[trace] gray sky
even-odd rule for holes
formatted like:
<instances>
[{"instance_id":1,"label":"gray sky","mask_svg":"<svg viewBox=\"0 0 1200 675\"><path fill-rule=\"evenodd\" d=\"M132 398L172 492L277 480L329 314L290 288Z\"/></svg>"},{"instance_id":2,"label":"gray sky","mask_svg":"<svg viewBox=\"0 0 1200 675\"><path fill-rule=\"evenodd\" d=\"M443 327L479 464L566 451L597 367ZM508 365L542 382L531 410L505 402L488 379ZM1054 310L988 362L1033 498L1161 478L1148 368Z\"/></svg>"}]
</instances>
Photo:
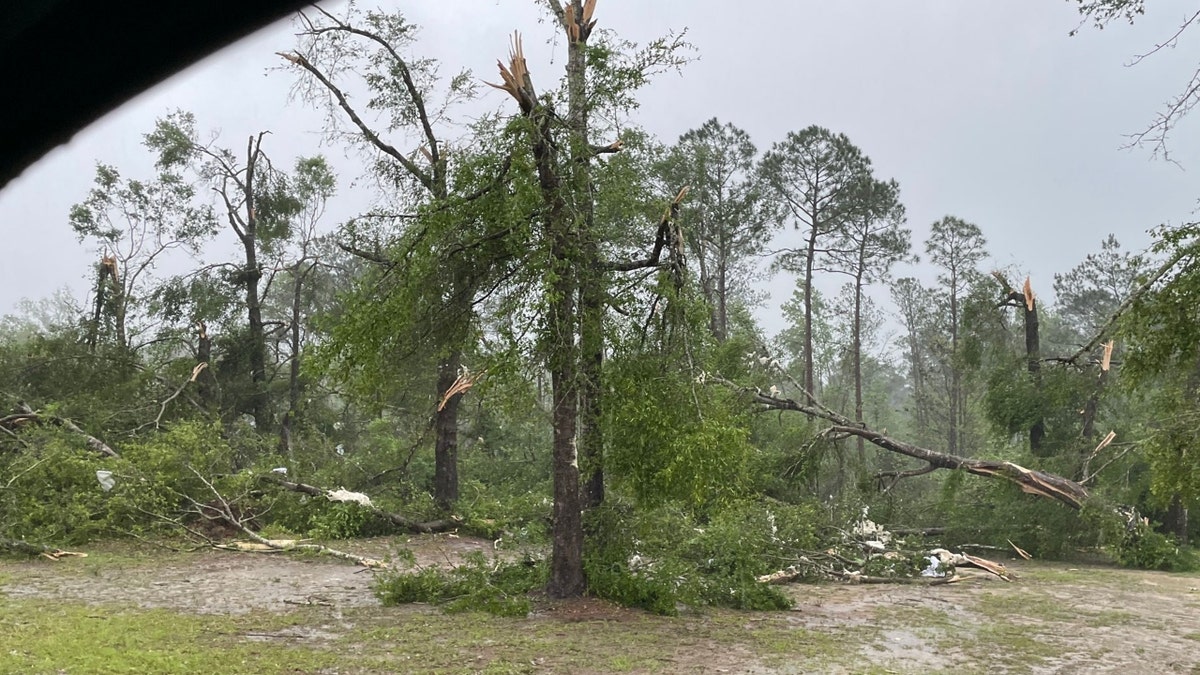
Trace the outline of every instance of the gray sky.
<instances>
[{"instance_id":1,"label":"gray sky","mask_svg":"<svg viewBox=\"0 0 1200 675\"><path fill-rule=\"evenodd\" d=\"M1058 0L977 0L844 1L600 0L596 15L601 25L639 43L684 27L700 58L680 74L663 75L645 91L635 121L667 142L714 116L748 130L761 152L789 132L815 123L846 134L873 159L880 177L898 179L918 249L933 221L949 213L977 223L989 239L990 267L1013 266L1032 274L1035 291L1049 298L1053 272L1067 271L1112 232L1129 248L1144 248L1152 226L1189 221L1200 193L1191 176L1200 165L1199 120L1184 122L1171 147L1184 169L1151 158L1148 150L1121 151L1125 135L1145 128L1164 101L1183 87L1198 61L1186 34L1182 48L1164 51L1131 69L1130 58L1172 35L1184 17L1184 7L1150 2L1148 15L1135 26L1116 25L1067 37L1080 21L1073 2ZM156 118L177 107L193 111L201 129L221 129L223 142L238 147L248 134L269 128L268 150L278 163L318 152L328 153L348 182L357 172L337 148L321 147L321 115L287 99L296 74L278 70L277 52L294 46L294 28L285 21L219 53L130 102L75 137L0 191L0 230L8 247L0 271L0 314L11 312L20 298L42 298L65 286L78 298L86 295L96 252L76 241L67 223L67 211L89 191L96 160L116 165L128 176L149 176L150 159L139 143ZM447 74L468 67L481 79L495 80L495 59L505 55L511 30L521 29L535 84L549 85L561 73L565 47L548 43L553 31L531 0L406 0L390 3L424 28L415 54L439 58ZM362 208L363 191L347 190L330 209L329 226ZM781 327L774 306L791 295L791 280L775 278L775 299L759 314L772 332ZM487 89L482 94L490 106L505 106L504 94ZM900 270L930 279L929 270Z\"/></svg>"}]
</instances>

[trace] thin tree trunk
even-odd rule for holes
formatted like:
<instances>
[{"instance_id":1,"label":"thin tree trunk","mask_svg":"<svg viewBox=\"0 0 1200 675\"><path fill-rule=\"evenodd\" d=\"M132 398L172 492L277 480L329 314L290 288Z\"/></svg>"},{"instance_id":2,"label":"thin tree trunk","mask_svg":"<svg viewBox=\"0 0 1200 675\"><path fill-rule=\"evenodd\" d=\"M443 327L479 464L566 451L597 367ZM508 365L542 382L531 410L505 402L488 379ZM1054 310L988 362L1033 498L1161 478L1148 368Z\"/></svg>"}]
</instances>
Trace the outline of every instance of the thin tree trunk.
<instances>
[{"instance_id":1,"label":"thin tree trunk","mask_svg":"<svg viewBox=\"0 0 1200 675\"><path fill-rule=\"evenodd\" d=\"M716 281L715 277L711 274L708 268L708 261L705 254L703 240L697 240L696 245L696 260L699 273L700 288L709 312L709 325L710 333L716 338L720 333L720 329Z\"/></svg>"},{"instance_id":2,"label":"thin tree trunk","mask_svg":"<svg viewBox=\"0 0 1200 675\"><path fill-rule=\"evenodd\" d=\"M257 260L257 206L255 197L257 160L259 160L262 134L259 134L257 145L253 136L248 140L247 163L243 186L246 215L244 232L240 233L245 255L245 266L243 270L243 280L248 323L249 347L249 358L252 386L250 409L257 430L264 434L269 433L272 425L269 415L268 397L266 377L266 349L265 332L262 319L259 283L262 273Z\"/></svg>"},{"instance_id":3,"label":"thin tree trunk","mask_svg":"<svg viewBox=\"0 0 1200 675\"><path fill-rule=\"evenodd\" d=\"M1179 546L1187 546L1189 538L1188 533L1189 526L1188 517L1188 509L1180 496L1177 492L1173 497L1164 520L1167 528L1176 538Z\"/></svg>"},{"instance_id":4,"label":"thin tree trunk","mask_svg":"<svg viewBox=\"0 0 1200 675\"><path fill-rule=\"evenodd\" d=\"M435 423L435 500L440 509L449 510L458 499L457 452L457 438L458 414L462 396L458 394L446 399L444 405L436 412ZM439 363L436 389L439 401L444 400L445 395L457 379L461 364L461 353L457 350L452 350L448 357Z\"/></svg>"},{"instance_id":5,"label":"thin tree trunk","mask_svg":"<svg viewBox=\"0 0 1200 675\"><path fill-rule=\"evenodd\" d=\"M244 269L245 299L247 309L249 348L248 355L252 385L250 404L250 411L255 421L255 425L260 433L269 433L272 424L269 418L266 379L266 345L259 291L259 284L262 274L258 266L255 238L251 229L243 241L245 253L246 265Z\"/></svg>"},{"instance_id":6,"label":"thin tree trunk","mask_svg":"<svg viewBox=\"0 0 1200 675\"><path fill-rule=\"evenodd\" d=\"M809 403L815 402L815 398L818 393L815 387L815 370L813 324L813 277L818 231L818 224L814 203L813 222L807 246L807 256L805 272L804 291L805 313L805 340L804 385Z\"/></svg>"},{"instance_id":7,"label":"thin tree trunk","mask_svg":"<svg viewBox=\"0 0 1200 675\"><path fill-rule=\"evenodd\" d=\"M128 350L129 344L127 329L127 310L128 306L126 293L122 285L115 276L112 277L114 293L113 298L114 313L115 335L117 345L123 351Z\"/></svg>"},{"instance_id":8,"label":"thin tree trunk","mask_svg":"<svg viewBox=\"0 0 1200 675\"><path fill-rule=\"evenodd\" d=\"M312 265L302 273L303 259L293 269L293 293L290 323L290 349L288 409L280 426L280 439L279 448L281 453L288 458L293 467L295 466L293 448L293 429L299 417L300 401L302 395L300 374L301 364L300 352L301 348L301 318L303 282L308 273L312 271Z\"/></svg>"},{"instance_id":9,"label":"thin tree trunk","mask_svg":"<svg viewBox=\"0 0 1200 675\"><path fill-rule=\"evenodd\" d=\"M201 321L197 326L197 342L196 359L197 365L202 363L208 365L197 375L197 390L200 406L206 410L212 410L215 402L215 377L213 373L212 354L212 340L207 331L206 325Z\"/></svg>"},{"instance_id":10,"label":"thin tree trunk","mask_svg":"<svg viewBox=\"0 0 1200 675\"><path fill-rule=\"evenodd\" d=\"M860 247L859 269L855 279L855 301L852 331L853 335L853 367L855 406L855 421L860 424L865 423L864 412L861 356L862 352L862 300L863 276L862 271L866 265L863 257L866 240L865 236ZM866 471L866 463L865 440L861 437L856 437L857 453L862 470Z\"/></svg>"},{"instance_id":11,"label":"thin tree trunk","mask_svg":"<svg viewBox=\"0 0 1200 675\"><path fill-rule=\"evenodd\" d=\"M89 329L87 343L90 353L94 353L98 343L99 329L104 304L105 286L105 281L108 270L104 259L98 266L97 282L93 316Z\"/></svg>"},{"instance_id":12,"label":"thin tree trunk","mask_svg":"<svg viewBox=\"0 0 1200 675\"><path fill-rule=\"evenodd\" d=\"M715 339L719 342L724 342L728 337L728 296L727 273L728 259L725 248L725 242L722 241L718 256L716 297L717 298Z\"/></svg>"},{"instance_id":13,"label":"thin tree trunk","mask_svg":"<svg viewBox=\"0 0 1200 675\"><path fill-rule=\"evenodd\" d=\"M1040 344L1039 321L1036 299L1031 292L1024 299L1025 338L1027 362L1027 368L1035 387L1040 392L1042 383L1040 353ZM1053 449L1043 448L1043 441L1045 434L1045 422L1039 406L1039 414L1030 426L1029 435L1031 453L1036 456L1045 457L1053 454Z\"/></svg>"},{"instance_id":14,"label":"thin tree trunk","mask_svg":"<svg viewBox=\"0 0 1200 675\"><path fill-rule=\"evenodd\" d=\"M948 453L952 455L959 455L958 429L960 396L961 385L958 358L958 308L957 285L957 271L952 269L951 274L950 293L951 315L951 351L950 360L951 376L949 410Z\"/></svg>"}]
</instances>

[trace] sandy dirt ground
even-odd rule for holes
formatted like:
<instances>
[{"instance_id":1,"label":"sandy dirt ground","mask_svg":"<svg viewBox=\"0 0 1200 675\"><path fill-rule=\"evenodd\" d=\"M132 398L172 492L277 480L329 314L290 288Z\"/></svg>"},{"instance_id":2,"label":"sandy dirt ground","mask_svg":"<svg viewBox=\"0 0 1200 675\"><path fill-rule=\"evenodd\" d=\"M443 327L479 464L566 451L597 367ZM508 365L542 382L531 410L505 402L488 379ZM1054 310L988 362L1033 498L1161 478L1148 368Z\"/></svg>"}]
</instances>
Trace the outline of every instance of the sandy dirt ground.
<instances>
[{"instance_id":1,"label":"sandy dirt ground","mask_svg":"<svg viewBox=\"0 0 1200 675\"><path fill-rule=\"evenodd\" d=\"M1200 577L1051 563L1011 563L1020 578L1008 584L987 576L941 587L906 585L800 585L788 587L797 601L794 610L781 613L745 613L746 623L783 620L801 629L860 639L854 666L837 672L891 672L1200 673ZM372 572L344 562L324 557L204 551L90 566L40 561L4 563L0 597L54 599L210 614L242 614L254 611L288 611L304 605L346 609L379 605L371 590ZM452 565L474 550L493 554L490 541L441 535L408 539L383 538L340 543L339 548L383 559L404 547L413 552L419 565ZM572 603L543 606L538 613L543 621L643 620L644 614L588 599ZM762 667L699 649L694 664L676 663L665 669L670 672L777 672L806 672L783 663Z\"/></svg>"}]
</instances>

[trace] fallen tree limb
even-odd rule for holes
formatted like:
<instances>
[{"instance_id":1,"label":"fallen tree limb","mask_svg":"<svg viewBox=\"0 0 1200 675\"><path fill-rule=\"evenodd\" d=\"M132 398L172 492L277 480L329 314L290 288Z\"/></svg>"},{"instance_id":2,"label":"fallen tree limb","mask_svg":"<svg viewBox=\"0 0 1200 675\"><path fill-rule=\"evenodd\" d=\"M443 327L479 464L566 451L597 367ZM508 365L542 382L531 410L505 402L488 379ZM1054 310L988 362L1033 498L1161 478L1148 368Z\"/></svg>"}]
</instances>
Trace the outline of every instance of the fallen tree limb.
<instances>
[{"instance_id":1,"label":"fallen tree limb","mask_svg":"<svg viewBox=\"0 0 1200 675\"><path fill-rule=\"evenodd\" d=\"M88 449L106 456L116 458L120 456L116 451L102 441L84 431L69 419L43 414L36 412L24 403L19 403L16 407L17 413L0 418L0 427L9 431L14 432L25 424L41 424L48 423L65 429L83 437Z\"/></svg>"},{"instance_id":2,"label":"fallen tree limb","mask_svg":"<svg viewBox=\"0 0 1200 675\"><path fill-rule=\"evenodd\" d=\"M217 542L191 529L188 532L205 540L211 546L216 549L266 553L294 551L310 551L353 562L370 569L384 569L389 566L385 562L332 548L321 544L314 544L293 540L273 540L263 537L248 526L249 517L242 515L239 509L233 507L223 494L219 492L212 483L193 468L189 467L193 474L200 479L214 496L214 501L203 503L188 495L183 495L191 506L191 512L208 520L214 520L229 524L252 541L229 544Z\"/></svg>"},{"instance_id":3,"label":"fallen tree limb","mask_svg":"<svg viewBox=\"0 0 1200 675\"><path fill-rule=\"evenodd\" d=\"M64 557L87 557L86 553L66 551L48 546L32 543L17 539L0 538L0 551L17 554L22 554L32 556L40 556L52 560L57 561Z\"/></svg>"},{"instance_id":4,"label":"fallen tree limb","mask_svg":"<svg viewBox=\"0 0 1200 675\"><path fill-rule=\"evenodd\" d=\"M744 387L719 377L705 374L701 377L738 391L749 398L754 403L767 409L798 412L831 422L827 434L860 437L882 449L914 458L940 469L962 470L975 475L1004 479L1017 484L1024 492L1050 498L1077 510L1090 495L1086 488L1072 480L1052 474L1030 469L1005 461L970 459L928 449L902 441L859 424L809 398L811 404L802 404L773 392L765 393L756 388Z\"/></svg>"},{"instance_id":5,"label":"fallen tree limb","mask_svg":"<svg viewBox=\"0 0 1200 675\"><path fill-rule=\"evenodd\" d=\"M449 518L425 522L418 521L399 514L387 512L371 504L369 499L360 500L343 496L357 494L327 490L307 484L289 481L276 475L269 474L261 476L261 480L275 484L287 490L317 497L322 497L336 501L351 501L370 511L375 515L407 531L418 533L429 533L444 532L458 527L462 524L458 518Z\"/></svg>"}]
</instances>

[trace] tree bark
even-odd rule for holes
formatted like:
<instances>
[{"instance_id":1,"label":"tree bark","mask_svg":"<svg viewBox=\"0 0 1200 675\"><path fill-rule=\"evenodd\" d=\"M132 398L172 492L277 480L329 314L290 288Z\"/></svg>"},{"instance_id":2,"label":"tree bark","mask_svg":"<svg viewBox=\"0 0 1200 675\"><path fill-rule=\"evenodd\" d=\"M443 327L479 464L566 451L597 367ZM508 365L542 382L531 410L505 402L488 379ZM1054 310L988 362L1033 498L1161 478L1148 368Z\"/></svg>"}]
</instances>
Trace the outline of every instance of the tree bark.
<instances>
[{"instance_id":1,"label":"tree bark","mask_svg":"<svg viewBox=\"0 0 1200 675\"><path fill-rule=\"evenodd\" d=\"M1013 288L1000 272L992 274L1001 284L1005 294L1001 304L1022 309L1026 354L1027 370L1035 390L1040 394L1042 383L1039 322L1037 302L1027 277L1023 291ZM1031 423L1028 433L1031 453L1035 456L1042 457L1053 456L1053 449L1044 448L1043 441L1045 434L1045 422L1039 405L1038 415Z\"/></svg>"},{"instance_id":2,"label":"tree bark","mask_svg":"<svg viewBox=\"0 0 1200 675\"><path fill-rule=\"evenodd\" d=\"M852 330L853 367L855 406L855 421L860 425L864 423L864 411L861 356L862 352L862 325L863 271L866 263L863 258L865 254L866 238L864 237L860 247L859 271L855 277L855 297L854 314ZM856 444L861 470L865 471L866 465L865 440L859 436Z\"/></svg>"},{"instance_id":3,"label":"tree bark","mask_svg":"<svg viewBox=\"0 0 1200 675\"><path fill-rule=\"evenodd\" d=\"M196 360L197 364L208 364L197 376L197 390L200 406L207 411L212 410L215 402L215 378L212 365L212 340L207 331L207 326L201 321L197 325L197 337Z\"/></svg>"},{"instance_id":4,"label":"tree bark","mask_svg":"<svg viewBox=\"0 0 1200 675\"><path fill-rule=\"evenodd\" d=\"M1086 488L1072 480L1059 476L1025 468L1011 462L971 459L927 449L894 438L859 424L817 403L802 404L793 400L766 394L757 389L741 387L719 377L710 377L711 381L740 391L754 403L768 409L796 411L812 417L824 419L832 423L828 433L838 436L851 436L860 437L882 449L917 459L939 469L963 470L971 474L1007 480L1019 486L1024 492L1052 499L1077 510L1090 496Z\"/></svg>"},{"instance_id":5,"label":"tree bark","mask_svg":"<svg viewBox=\"0 0 1200 675\"><path fill-rule=\"evenodd\" d=\"M959 335L957 269L952 266L950 282L951 336L951 348L950 363L951 375L949 409L948 442L947 450L950 455L959 455L959 412L961 393L961 380L960 367L958 363L958 341Z\"/></svg>"},{"instance_id":6,"label":"tree bark","mask_svg":"<svg viewBox=\"0 0 1200 675\"><path fill-rule=\"evenodd\" d=\"M269 433L274 422L270 419L266 372L266 344L261 305L259 282L262 276L257 257L257 234L258 216L256 196L262 179L256 175L258 160L262 157L261 144L263 133L249 137L247 148L247 163L241 184L245 216L237 233L243 246L245 264L241 274L247 314L248 352L252 389L249 402L249 411L254 418L256 430L264 434Z\"/></svg>"},{"instance_id":7,"label":"tree bark","mask_svg":"<svg viewBox=\"0 0 1200 675\"><path fill-rule=\"evenodd\" d=\"M1039 322L1036 298L1029 291L1026 297L1026 303L1024 307L1026 355L1027 359L1027 369L1035 387L1040 393L1042 386ZM1029 436L1031 452L1034 456L1045 457L1054 455L1053 449L1043 447L1043 441L1046 432L1044 418L1039 407L1039 413L1029 428Z\"/></svg>"},{"instance_id":8,"label":"tree bark","mask_svg":"<svg viewBox=\"0 0 1200 675\"><path fill-rule=\"evenodd\" d=\"M725 244L723 240L719 245L717 266L716 295L717 301L715 327L713 334L718 343L725 342L728 337L728 297L729 293L727 276L728 260L725 250Z\"/></svg>"},{"instance_id":9,"label":"tree bark","mask_svg":"<svg viewBox=\"0 0 1200 675\"><path fill-rule=\"evenodd\" d=\"M290 349L289 370L288 409L280 425L280 452L295 466L292 441L293 428L300 414L300 402L302 394L302 385L300 376L301 366L301 318L303 281L315 266L315 262L302 272L304 264L303 259L293 267L293 293L289 331Z\"/></svg>"},{"instance_id":10,"label":"tree bark","mask_svg":"<svg viewBox=\"0 0 1200 675\"><path fill-rule=\"evenodd\" d=\"M815 402L814 397L816 393L813 324L813 276L818 234L818 206L814 197L812 224L810 235L807 244L807 256L805 270L804 297L805 309L805 325L804 390L809 398L810 403Z\"/></svg>"},{"instance_id":11,"label":"tree bark","mask_svg":"<svg viewBox=\"0 0 1200 675\"><path fill-rule=\"evenodd\" d=\"M458 414L462 396L458 394L445 399L446 394L457 379L461 366L460 351L453 350L438 366L437 389L438 401L445 400L445 404L435 413L435 476L434 493L436 504L443 510L450 510L458 500L457 443Z\"/></svg>"},{"instance_id":12,"label":"tree bark","mask_svg":"<svg viewBox=\"0 0 1200 675\"><path fill-rule=\"evenodd\" d=\"M1187 546L1189 542L1189 535L1188 508L1179 494L1174 494L1165 518L1165 526L1175 537L1180 546Z\"/></svg>"}]
</instances>

